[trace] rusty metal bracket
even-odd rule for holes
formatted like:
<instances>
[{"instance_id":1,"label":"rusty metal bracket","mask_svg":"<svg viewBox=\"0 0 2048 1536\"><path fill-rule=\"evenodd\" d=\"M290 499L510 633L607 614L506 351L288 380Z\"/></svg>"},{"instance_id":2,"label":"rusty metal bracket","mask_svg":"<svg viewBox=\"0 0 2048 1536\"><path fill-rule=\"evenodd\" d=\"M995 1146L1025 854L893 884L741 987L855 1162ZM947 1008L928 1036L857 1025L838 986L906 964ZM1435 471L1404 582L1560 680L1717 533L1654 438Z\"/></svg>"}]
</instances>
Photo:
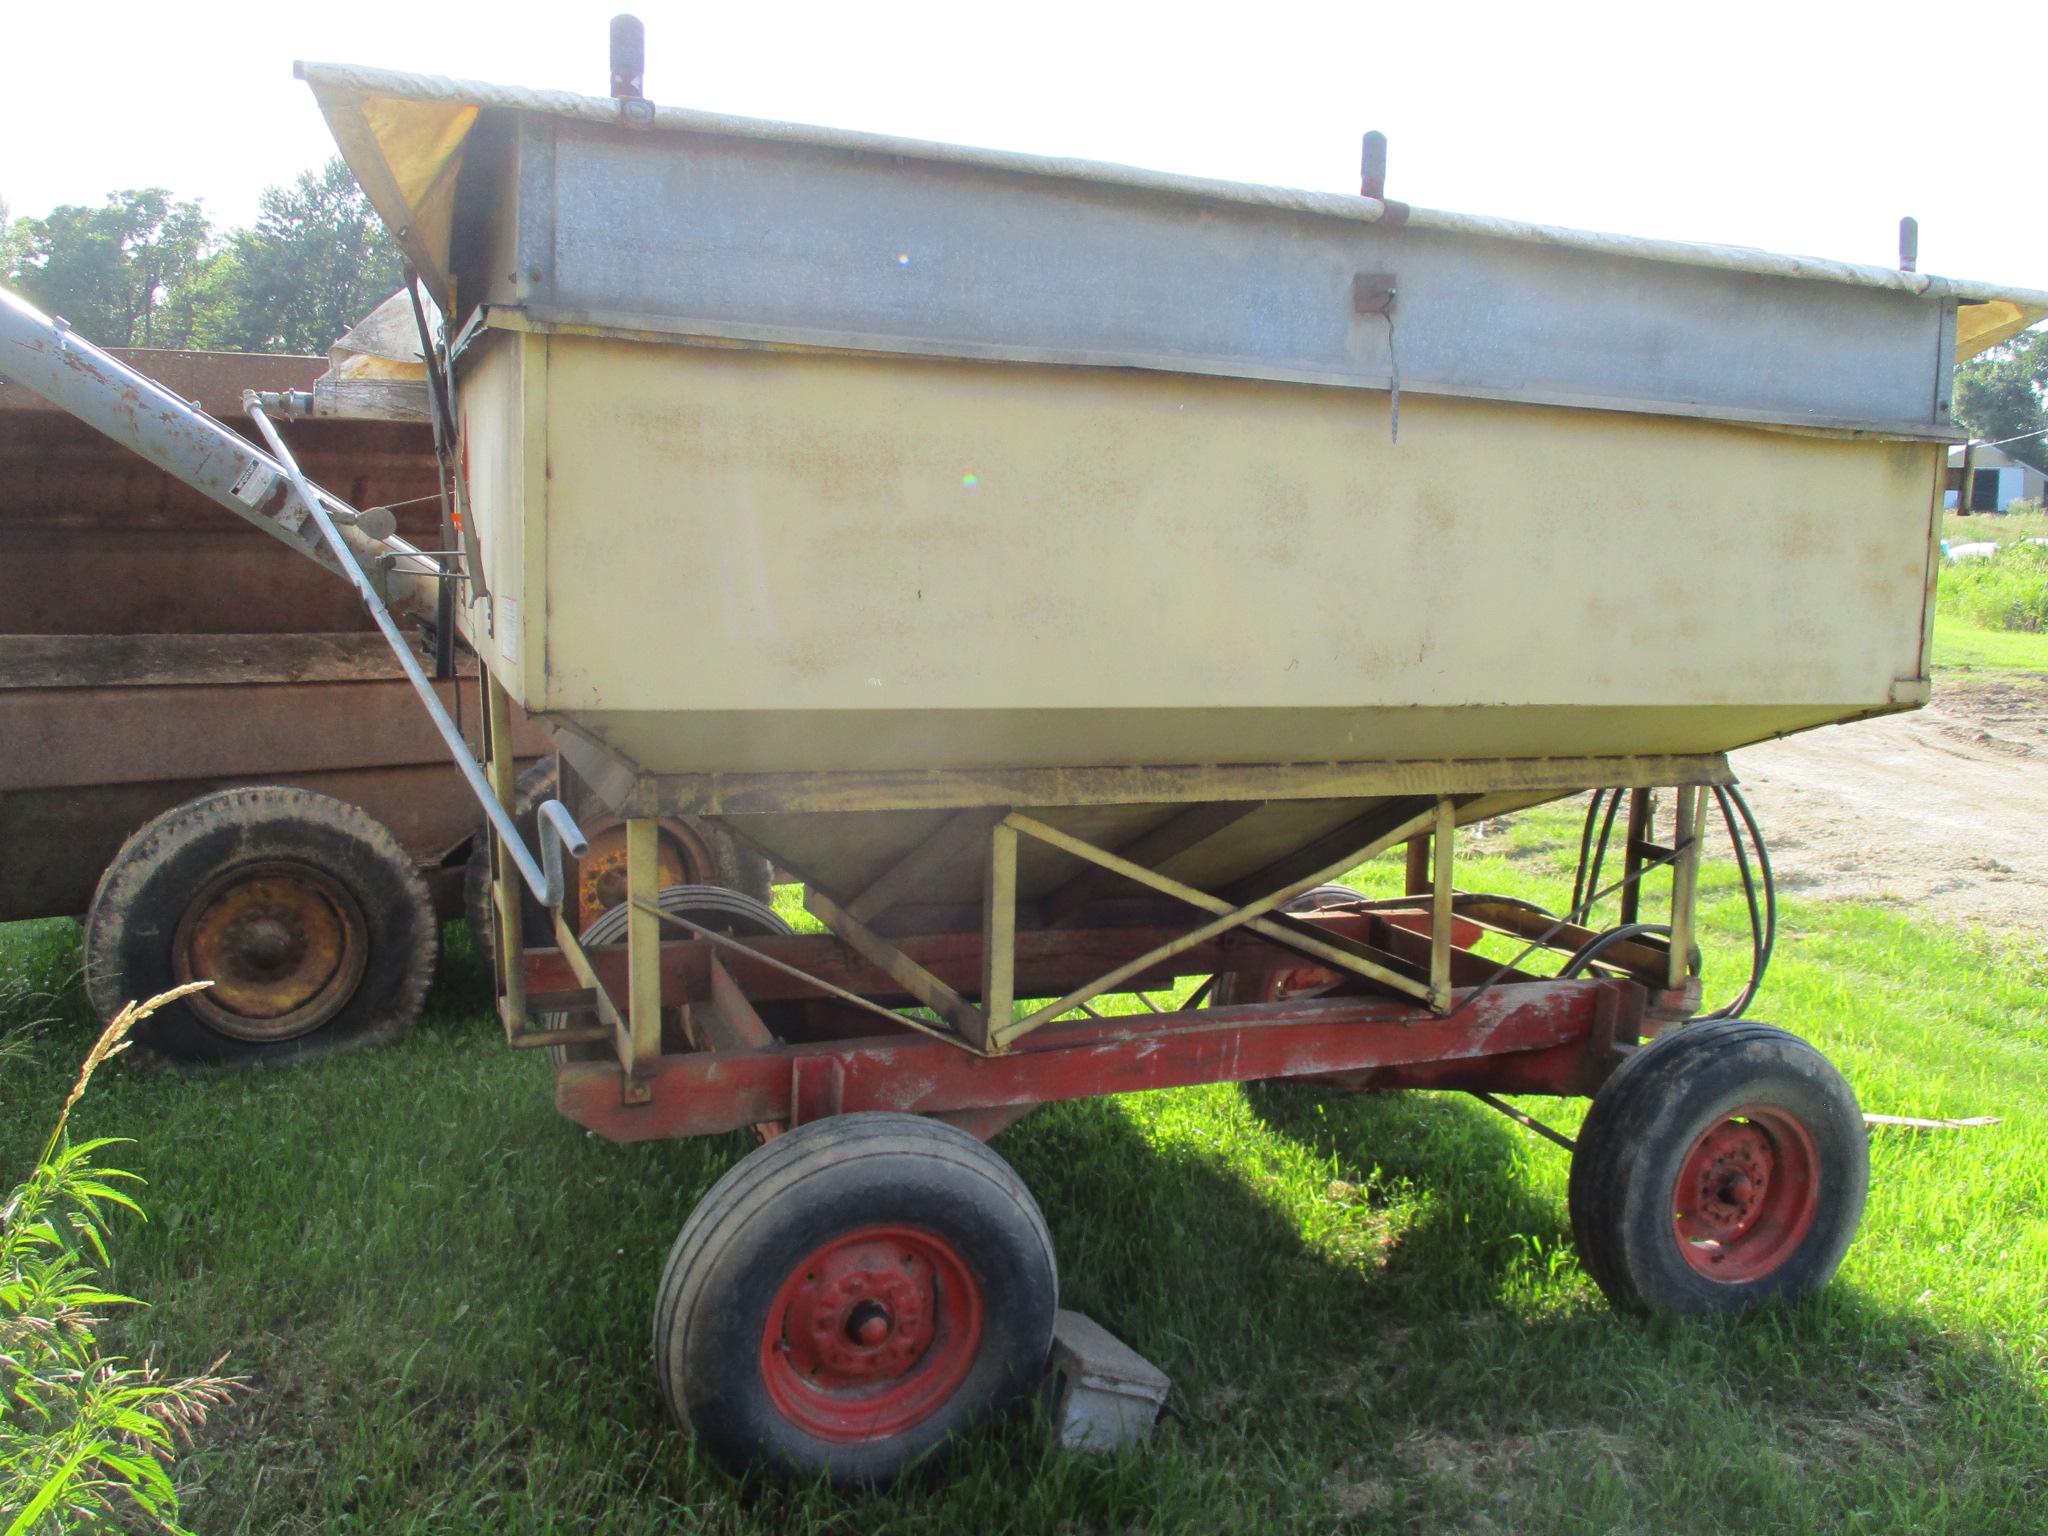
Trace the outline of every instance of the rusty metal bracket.
<instances>
[{"instance_id":1,"label":"rusty metal bracket","mask_svg":"<svg viewBox=\"0 0 2048 1536\"><path fill-rule=\"evenodd\" d=\"M1395 276L1389 273L1357 273L1353 279L1353 312L1360 316L1374 315L1385 316L1390 313L1397 295Z\"/></svg>"},{"instance_id":2,"label":"rusty metal bracket","mask_svg":"<svg viewBox=\"0 0 2048 1536\"><path fill-rule=\"evenodd\" d=\"M794 1055L790 1061L789 1128L839 1114L843 1110L845 1095L845 1069L842 1060L836 1056Z\"/></svg>"},{"instance_id":3,"label":"rusty metal bracket","mask_svg":"<svg viewBox=\"0 0 2048 1536\"><path fill-rule=\"evenodd\" d=\"M1393 442L1398 442L1401 386L1399 363L1396 351L1395 306L1398 290L1394 273L1359 273L1354 275L1352 293L1354 314L1361 318L1377 316L1386 322L1389 375L1390 436Z\"/></svg>"},{"instance_id":4,"label":"rusty metal bracket","mask_svg":"<svg viewBox=\"0 0 2048 1536\"><path fill-rule=\"evenodd\" d=\"M746 956L752 961L815 987L825 994L877 1016L895 1025L921 1033L976 1054L982 1054L972 1043L943 1028L885 1007L852 991L768 955L740 941L672 913L649 907L658 920L689 932L694 937Z\"/></svg>"},{"instance_id":5,"label":"rusty metal bracket","mask_svg":"<svg viewBox=\"0 0 2048 1536\"><path fill-rule=\"evenodd\" d=\"M645 1102L648 1097L647 1083L634 1077L634 1042L628 1022L619 1012L577 938L557 910L552 915L557 946L582 986L591 991L594 1008L607 1031L622 1069L622 1096L625 1103Z\"/></svg>"}]
</instances>

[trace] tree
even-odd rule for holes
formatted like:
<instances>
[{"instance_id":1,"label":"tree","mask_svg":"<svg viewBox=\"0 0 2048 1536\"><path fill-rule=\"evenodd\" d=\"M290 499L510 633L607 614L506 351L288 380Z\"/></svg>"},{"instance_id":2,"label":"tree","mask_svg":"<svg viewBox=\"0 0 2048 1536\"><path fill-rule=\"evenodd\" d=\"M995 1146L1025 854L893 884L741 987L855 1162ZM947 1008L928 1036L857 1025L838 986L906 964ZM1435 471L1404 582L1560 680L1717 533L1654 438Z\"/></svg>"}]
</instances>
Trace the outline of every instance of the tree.
<instances>
[{"instance_id":1,"label":"tree","mask_svg":"<svg viewBox=\"0 0 2048 1536\"><path fill-rule=\"evenodd\" d=\"M185 270L178 282L163 293L156 314L156 335L177 337L176 346L204 349L233 349L232 337L238 332L237 319L239 260L233 247L209 254Z\"/></svg>"},{"instance_id":2,"label":"tree","mask_svg":"<svg viewBox=\"0 0 2048 1536\"><path fill-rule=\"evenodd\" d=\"M2044 398L2048 398L2048 330L2029 330L1963 364L1956 372L1953 410L1955 419L1981 441L1999 441L2048 428L2048 408L2044 408ZM2038 435L2003 444L2004 450L2013 457L2048 472L2048 437Z\"/></svg>"},{"instance_id":3,"label":"tree","mask_svg":"<svg viewBox=\"0 0 2048 1536\"><path fill-rule=\"evenodd\" d=\"M26 236L26 220L13 220L5 198L0 198L0 282L15 284L19 282L18 271Z\"/></svg>"},{"instance_id":4,"label":"tree","mask_svg":"<svg viewBox=\"0 0 2048 1536\"><path fill-rule=\"evenodd\" d=\"M102 345L179 347L207 341L193 332L193 315L166 303L216 255L214 232L198 201L175 202L164 188L144 188L112 193L101 206L65 205L41 219L21 220L14 275L26 296L47 312L64 317L81 334Z\"/></svg>"},{"instance_id":5,"label":"tree","mask_svg":"<svg viewBox=\"0 0 2048 1536\"><path fill-rule=\"evenodd\" d=\"M257 223L234 237L235 270L230 281L234 316L223 342L248 350L320 353L402 283L399 253L344 163L336 157L319 170L302 173L290 187L270 187L261 196Z\"/></svg>"}]
</instances>

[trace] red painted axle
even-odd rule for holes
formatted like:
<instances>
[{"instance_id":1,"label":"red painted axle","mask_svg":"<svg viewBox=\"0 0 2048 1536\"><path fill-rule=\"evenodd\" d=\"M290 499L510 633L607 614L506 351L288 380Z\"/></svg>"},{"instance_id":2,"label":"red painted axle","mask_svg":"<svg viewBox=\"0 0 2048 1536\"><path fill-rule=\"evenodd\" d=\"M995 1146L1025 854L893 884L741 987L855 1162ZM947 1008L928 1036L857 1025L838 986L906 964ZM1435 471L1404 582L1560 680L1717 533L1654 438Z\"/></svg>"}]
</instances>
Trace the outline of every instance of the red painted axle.
<instances>
[{"instance_id":1,"label":"red painted axle","mask_svg":"<svg viewBox=\"0 0 2048 1536\"><path fill-rule=\"evenodd\" d=\"M1407 1073L1414 1086L1500 1086L1511 1092L1590 1093L1617 1063L1643 1017L1644 992L1633 983L1606 979L1522 982L1460 992L1452 1012L1440 1020L1412 1003L1373 997L1326 997L1045 1027L1002 1056L981 1059L937 1038L907 1035L762 1049L663 1056L647 1080L652 1096L645 1104L624 1104L621 1072L614 1063L570 1063L557 1070L557 1108L571 1120L612 1140L629 1141L720 1133L767 1121L801 1122L831 1114L878 1110L924 1113L998 1108L1215 1082L1294 1078L1335 1079L1349 1086L1396 1086Z\"/></svg>"}]
</instances>

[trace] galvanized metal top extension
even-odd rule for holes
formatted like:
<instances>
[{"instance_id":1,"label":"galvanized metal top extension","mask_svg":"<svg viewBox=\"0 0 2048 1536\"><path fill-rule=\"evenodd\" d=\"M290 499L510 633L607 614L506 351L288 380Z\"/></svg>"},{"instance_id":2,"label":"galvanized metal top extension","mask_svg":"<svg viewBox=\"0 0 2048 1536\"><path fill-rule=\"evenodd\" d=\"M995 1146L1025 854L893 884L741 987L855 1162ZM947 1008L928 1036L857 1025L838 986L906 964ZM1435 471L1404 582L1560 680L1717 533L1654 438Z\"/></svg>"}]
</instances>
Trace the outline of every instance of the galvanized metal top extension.
<instances>
[{"instance_id":1,"label":"galvanized metal top extension","mask_svg":"<svg viewBox=\"0 0 2048 1536\"><path fill-rule=\"evenodd\" d=\"M1959 362L2048 317L2048 291L1733 246L1650 239L1403 205L1380 198L1232 182L1071 158L1051 157L706 112L670 106L329 63L299 62L295 72L312 87L363 187L441 302L452 307L450 245L463 148L482 112L510 112L658 134L693 134L1069 184L1072 189L1124 190L1213 207L1235 206L1309 218L1504 241L1604 257L1875 290L1960 304L1953 354Z\"/></svg>"}]
</instances>

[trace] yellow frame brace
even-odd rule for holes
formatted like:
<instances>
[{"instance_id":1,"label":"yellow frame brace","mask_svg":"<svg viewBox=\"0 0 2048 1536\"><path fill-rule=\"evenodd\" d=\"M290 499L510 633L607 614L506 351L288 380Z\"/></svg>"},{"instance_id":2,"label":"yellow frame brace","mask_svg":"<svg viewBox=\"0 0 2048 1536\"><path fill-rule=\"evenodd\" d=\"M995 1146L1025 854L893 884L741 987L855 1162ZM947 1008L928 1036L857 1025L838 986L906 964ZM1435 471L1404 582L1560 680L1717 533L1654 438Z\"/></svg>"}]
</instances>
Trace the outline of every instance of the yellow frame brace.
<instances>
[{"instance_id":1,"label":"yellow frame brace","mask_svg":"<svg viewBox=\"0 0 2048 1536\"><path fill-rule=\"evenodd\" d=\"M653 818L631 818L626 821L628 909L627 920L629 990L628 1022L621 1059L625 1103L645 1102L651 1095L650 1079L661 1054L660 922L656 913L659 890L659 826Z\"/></svg>"},{"instance_id":2,"label":"yellow frame brace","mask_svg":"<svg viewBox=\"0 0 2048 1536\"><path fill-rule=\"evenodd\" d=\"M1280 944L1425 1001L1439 1013L1449 1006L1448 986L1426 986L1344 948L1268 917L1292 898L1347 871L1394 844L1455 817L1455 805L1447 797L1375 837L1363 847L1252 902L1238 905L1140 866L1024 814L1012 812L1000 826L1048 844L1213 914L1214 920L1125 963L1018 1021L989 1016L989 1045L998 1048L1067 1013L1122 982L1202 942L1237 927L1246 927ZM1450 928L1446 920L1441 933L1447 941Z\"/></svg>"}]
</instances>

